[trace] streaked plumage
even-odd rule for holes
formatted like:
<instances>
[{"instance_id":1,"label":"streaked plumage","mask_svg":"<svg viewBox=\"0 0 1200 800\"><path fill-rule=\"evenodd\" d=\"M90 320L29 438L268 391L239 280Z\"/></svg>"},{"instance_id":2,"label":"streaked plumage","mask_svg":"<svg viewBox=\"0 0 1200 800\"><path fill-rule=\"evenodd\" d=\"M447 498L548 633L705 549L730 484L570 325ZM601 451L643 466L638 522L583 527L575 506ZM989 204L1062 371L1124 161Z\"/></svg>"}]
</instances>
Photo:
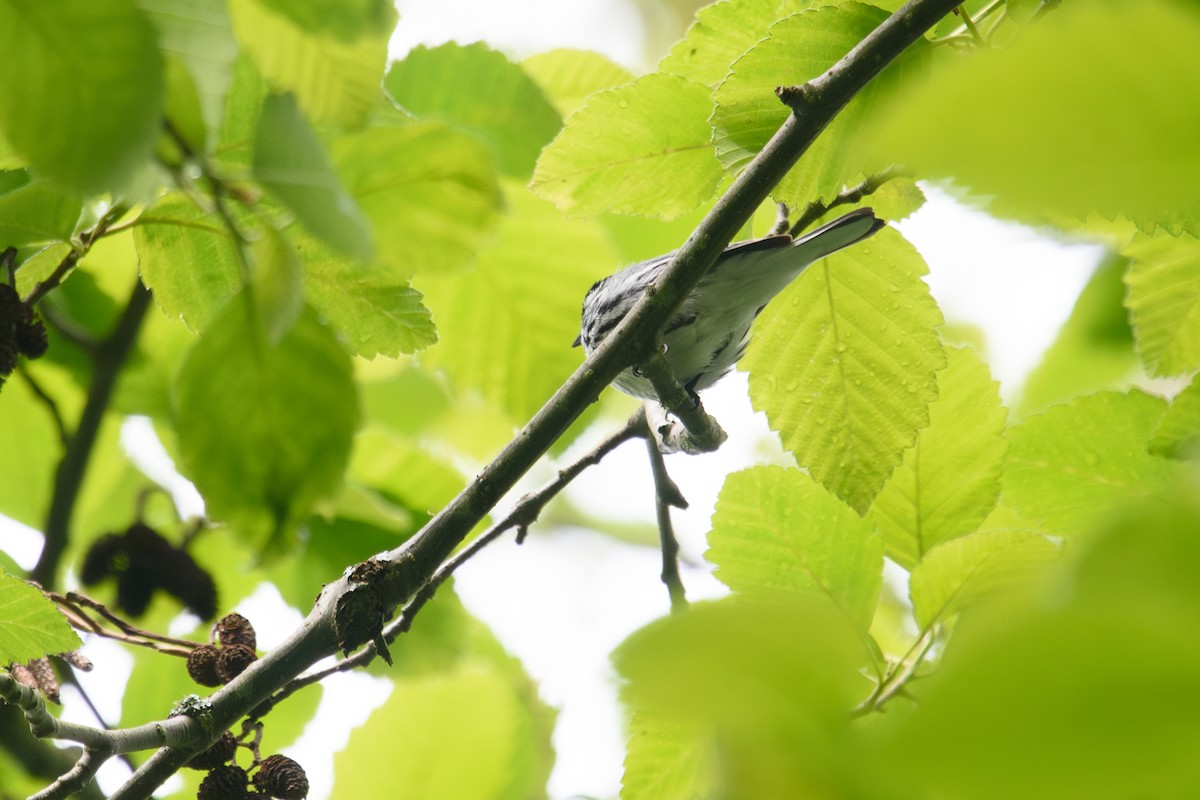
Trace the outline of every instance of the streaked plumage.
<instances>
[{"instance_id":1,"label":"streaked plumage","mask_svg":"<svg viewBox=\"0 0 1200 800\"><path fill-rule=\"evenodd\" d=\"M796 239L784 234L731 244L702 279L664 329L665 356L679 381L693 394L711 386L727 373L745 352L753 320L774 297L812 263L872 235L885 225L868 209L858 209ZM581 332L575 343L591 353L619 323L667 265L673 252L630 266L594 284L584 299ZM617 377L613 384L628 395L644 399L656 398L649 381L628 368Z\"/></svg>"}]
</instances>

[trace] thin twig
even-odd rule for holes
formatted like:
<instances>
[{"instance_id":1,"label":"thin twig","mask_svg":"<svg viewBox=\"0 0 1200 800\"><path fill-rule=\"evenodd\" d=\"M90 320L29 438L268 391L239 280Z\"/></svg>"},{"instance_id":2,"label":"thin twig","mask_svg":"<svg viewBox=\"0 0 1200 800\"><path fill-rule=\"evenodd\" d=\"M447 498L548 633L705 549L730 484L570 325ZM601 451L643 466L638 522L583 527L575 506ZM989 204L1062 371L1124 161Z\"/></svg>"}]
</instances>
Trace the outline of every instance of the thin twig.
<instances>
[{"instance_id":1,"label":"thin twig","mask_svg":"<svg viewBox=\"0 0 1200 800\"><path fill-rule=\"evenodd\" d=\"M90 231L83 234L81 243L73 247L50 275L44 280L36 284L27 297L22 300L31 309L50 291L57 287L74 268L80 259L88 253L96 240L102 236L107 229L129 210L124 205L115 205L103 214Z\"/></svg>"},{"instance_id":2,"label":"thin twig","mask_svg":"<svg viewBox=\"0 0 1200 800\"><path fill-rule=\"evenodd\" d=\"M811 203L800 213L790 230L791 236L798 236L811 225L834 208L857 203L867 196L871 195L886 183L896 178L904 176L904 171L894 167L871 176L855 186L845 190L828 202L815 201Z\"/></svg>"},{"instance_id":3,"label":"thin twig","mask_svg":"<svg viewBox=\"0 0 1200 800\"><path fill-rule=\"evenodd\" d=\"M671 507L686 509L689 505L667 471L663 454L653 435L648 435L645 439L656 491L655 495L656 515L659 529L662 558L661 580L667 587L673 614L685 610L688 604L678 567L679 546L674 532L670 514Z\"/></svg>"},{"instance_id":4,"label":"thin twig","mask_svg":"<svg viewBox=\"0 0 1200 800\"><path fill-rule=\"evenodd\" d=\"M131 645L149 648L165 654L185 657L198 647L197 643L164 635L138 628L115 615L100 602L76 592L70 592L65 595L43 590L47 597L57 605L74 628ZM107 628L88 614L87 610L94 611L115 628Z\"/></svg>"}]
</instances>

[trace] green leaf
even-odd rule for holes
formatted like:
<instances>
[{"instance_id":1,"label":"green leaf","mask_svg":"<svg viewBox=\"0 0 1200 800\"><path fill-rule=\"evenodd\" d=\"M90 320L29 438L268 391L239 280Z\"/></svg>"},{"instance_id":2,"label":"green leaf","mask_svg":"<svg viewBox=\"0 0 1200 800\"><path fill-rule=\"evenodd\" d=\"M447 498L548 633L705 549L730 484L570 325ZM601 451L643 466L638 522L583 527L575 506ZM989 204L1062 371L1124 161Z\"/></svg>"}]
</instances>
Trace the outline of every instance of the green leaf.
<instances>
[{"instance_id":1,"label":"green leaf","mask_svg":"<svg viewBox=\"0 0 1200 800\"><path fill-rule=\"evenodd\" d=\"M25 380L17 378L6 381L0 394L3 404L4 424L0 425L0 451L15 456L0 460L0 513L26 525L42 528L51 498L53 477L63 449L63 443L53 419Z\"/></svg>"},{"instance_id":2,"label":"green leaf","mask_svg":"<svg viewBox=\"0 0 1200 800\"><path fill-rule=\"evenodd\" d=\"M214 150L214 160L227 169L239 173L248 171L251 164L259 114L269 92L269 88L250 58L242 53L233 65L232 84L225 99L224 110Z\"/></svg>"},{"instance_id":3,"label":"green leaf","mask_svg":"<svg viewBox=\"0 0 1200 800\"><path fill-rule=\"evenodd\" d=\"M1127 304L1131 313L1138 351L1148 371L1157 375L1175 375L1200 369L1200 239L1185 234L1175 237L1161 232L1154 236L1136 235L1123 254L1133 259L1125 278L1128 289Z\"/></svg>"},{"instance_id":4,"label":"green leaf","mask_svg":"<svg viewBox=\"0 0 1200 800\"><path fill-rule=\"evenodd\" d=\"M465 483L461 474L417 445L396 436L378 431L364 431L356 439L350 470L360 481L377 489L390 499L406 508L423 515L432 516L450 502L463 488Z\"/></svg>"},{"instance_id":5,"label":"green leaf","mask_svg":"<svg viewBox=\"0 0 1200 800\"><path fill-rule=\"evenodd\" d=\"M423 356L423 363L444 369L459 390L479 390L491 403L505 411L515 423L526 421L580 364L581 354L569 346L578 331L582 298L596 277L611 272L617 260L602 230L595 224L564 219L554 208L517 188L509 197L511 214L503 223L496 244L481 253L476 270L460 275L419 280L439 330L440 342Z\"/></svg>"},{"instance_id":6,"label":"green leaf","mask_svg":"<svg viewBox=\"0 0 1200 800\"><path fill-rule=\"evenodd\" d=\"M886 715L875 729L880 745L861 761L860 777L874 774L879 797L899 784L909 796L966 800L1057 800L1068 797L1108 800L1191 797L1200 790L1195 754L1200 742L1195 710L1200 709L1200 641L1195 634L1200 626L1200 516L1192 499L1180 492L1174 502L1144 504L1125 513L1100 536L1083 542L1073 563L1035 590L961 616L938 673L913 686L919 705L915 713ZM986 746L980 747L980 732L986 732Z\"/></svg>"},{"instance_id":7,"label":"green leaf","mask_svg":"<svg viewBox=\"0 0 1200 800\"><path fill-rule=\"evenodd\" d=\"M478 135L492 147L500 171L514 177L528 179L541 150L557 133L562 123L559 114L549 103L539 87L519 66L509 61L503 54L480 43L462 46L452 42L432 48L418 46L389 68L384 81L384 88L396 103L419 118L450 122Z\"/></svg>"},{"instance_id":8,"label":"green leaf","mask_svg":"<svg viewBox=\"0 0 1200 800\"><path fill-rule=\"evenodd\" d=\"M29 181L24 170L4 174L5 179L11 178L16 185L0 194L0 241L6 246L25 246L70 239L80 215L82 203L78 196L64 191L52 181L42 179Z\"/></svg>"},{"instance_id":9,"label":"green leaf","mask_svg":"<svg viewBox=\"0 0 1200 800\"><path fill-rule=\"evenodd\" d=\"M692 800L696 798L713 796L718 777L715 748L696 727L660 718L643 710L635 713L629 725L629 736L622 780L621 800Z\"/></svg>"},{"instance_id":10,"label":"green leaf","mask_svg":"<svg viewBox=\"0 0 1200 800\"><path fill-rule=\"evenodd\" d=\"M300 27L292 20L275 12L256 0L230 0L229 9L235 35L243 51L249 54L263 76L276 90L294 92L301 107L314 123L327 123L352 128L360 126L379 99L379 82L387 57L387 42L391 31L375 32L352 41L345 41Z\"/></svg>"},{"instance_id":11,"label":"green leaf","mask_svg":"<svg viewBox=\"0 0 1200 800\"><path fill-rule=\"evenodd\" d=\"M1053 403L1065 401L1074 396L1104 388L1129 375L1136 365L1132 331L1123 303L1126 290L1122 281L1127 262L1124 258L1110 257L1099 265L1080 294L1070 315L1040 363L1028 377L1021 393L1021 409L1026 412L1045 409Z\"/></svg>"},{"instance_id":12,"label":"green leaf","mask_svg":"<svg viewBox=\"0 0 1200 800\"><path fill-rule=\"evenodd\" d=\"M1010 430L1010 452L1002 483L1004 497L1025 516L1038 522L1047 533L1071 535L1087 532L1130 499L1161 491L1181 474L1182 465L1150 454L1146 447L1165 409L1165 401L1137 391L1126 394L1107 392L1079 398L1030 418Z\"/></svg>"},{"instance_id":13,"label":"green leaf","mask_svg":"<svg viewBox=\"0 0 1200 800\"><path fill-rule=\"evenodd\" d=\"M924 632L936 623L945 621L983 598L999 594L1016 586L1027 584L1042 566L1058 555L1059 549L1045 537L1020 531L977 532L934 547L912 572L910 582L910 594L917 623Z\"/></svg>"},{"instance_id":14,"label":"green leaf","mask_svg":"<svg viewBox=\"0 0 1200 800\"><path fill-rule=\"evenodd\" d=\"M890 558L910 571L935 545L975 531L996 505L1000 491L1000 477L1008 444L1003 436L1007 412L1000 402L998 387L975 351L965 348L949 350L946 368L938 373L938 399L929 405L929 426L919 431L915 444L905 452L903 461L872 505L870 516L882 532Z\"/></svg>"},{"instance_id":15,"label":"green leaf","mask_svg":"<svg viewBox=\"0 0 1200 800\"><path fill-rule=\"evenodd\" d=\"M432 122L400 127L378 128L339 138L331 149L337 169L347 189L370 220L375 231L377 259L404 275L454 270L466 265L490 232L502 202L492 161L487 147L473 137Z\"/></svg>"},{"instance_id":16,"label":"green leaf","mask_svg":"<svg viewBox=\"0 0 1200 800\"><path fill-rule=\"evenodd\" d=\"M234 64L238 56L238 49L232 34L229 16L224 0L139 0L139 5L157 29L159 46L165 52L176 56L186 69L195 86L209 141L214 141L222 123L226 98L233 81Z\"/></svg>"},{"instance_id":17,"label":"green leaf","mask_svg":"<svg viewBox=\"0 0 1200 800\"><path fill-rule=\"evenodd\" d=\"M331 33L341 41L351 41L364 35L389 36L396 24L396 14L394 4L384 0L263 0L264 5L285 16L308 32L316 34Z\"/></svg>"},{"instance_id":18,"label":"green leaf","mask_svg":"<svg viewBox=\"0 0 1200 800\"><path fill-rule=\"evenodd\" d=\"M411 354L433 345L438 339L429 310L422 303L422 295L404 279L381 270L368 270L348 262L325 248L314 245L302 248L306 294L313 307L341 333L354 354L368 358L383 355L394 358L403 353Z\"/></svg>"},{"instance_id":19,"label":"green leaf","mask_svg":"<svg viewBox=\"0 0 1200 800\"><path fill-rule=\"evenodd\" d=\"M927 178L950 177L982 195L995 196L995 207L1035 217L1064 213L1082 219L1094 211L1109 219L1124 212L1145 228L1156 222L1176 227L1184 223L1195 234L1200 216L1200 154L1194 146L1194 132L1200 129L1200 72L1192 68L1200 42L1200 18L1188 4L1148 1L1133 3L1076 3L1039 19L1006 48L983 48L966 58L943 59L934 75L875 122L879 152L909 164ZM1044 80L1053 74L1053 90L1046 90Z\"/></svg>"},{"instance_id":20,"label":"green leaf","mask_svg":"<svg viewBox=\"0 0 1200 800\"><path fill-rule=\"evenodd\" d=\"M109 0L100 4L89 0L63 0L50 4L34 0L4 0L0 5L0 65L0 122L6 139L38 173L84 195L119 190L150 158L161 126L163 102L163 61L156 43L155 30L133 0Z\"/></svg>"},{"instance_id":21,"label":"green leaf","mask_svg":"<svg viewBox=\"0 0 1200 800\"><path fill-rule=\"evenodd\" d=\"M370 796L378 789L379 765L387 764L388 791L410 800L490 800L494 798L532 796L543 787L533 785L511 786L510 777L529 768L523 738L529 736L527 712L511 686L495 673L462 668L447 674L399 681L384 706L373 713L366 723L352 732L347 748L335 756L334 768L337 775L332 800Z\"/></svg>"},{"instance_id":22,"label":"green leaf","mask_svg":"<svg viewBox=\"0 0 1200 800\"><path fill-rule=\"evenodd\" d=\"M583 107L589 96L596 92L618 86L633 81L633 75L626 69L614 63L601 54L591 51L562 48L529 56L521 62L522 69L539 86L546 97L563 118Z\"/></svg>"},{"instance_id":23,"label":"green leaf","mask_svg":"<svg viewBox=\"0 0 1200 800\"><path fill-rule=\"evenodd\" d=\"M310 127L292 96L273 94L268 96L261 110L253 154L253 173L258 180L292 210L307 229L346 255L364 261L370 259L373 249L370 225L340 183L323 145Z\"/></svg>"},{"instance_id":24,"label":"green leaf","mask_svg":"<svg viewBox=\"0 0 1200 800\"><path fill-rule=\"evenodd\" d=\"M726 77L735 61L767 36L768 30L775 22L811 6L813 0L723 0L699 10L684 39L675 44L668 55L658 64L657 71L677 75L714 88Z\"/></svg>"},{"instance_id":25,"label":"green leaf","mask_svg":"<svg viewBox=\"0 0 1200 800\"><path fill-rule=\"evenodd\" d=\"M593 94L584 108L574 114L539 158L531 185L534 192L575 216L593 216L603 211L669 218L689 212L712 195L722 175L720 165L713 155L707 118L712 106L706 87L672 75L650 74L629 85Z\"/></svg>"},{"instance_id":26,"label":"green leaf","mask_svg":"<svg viewBox=\"0 0 1200 800\"><path fill-rule=\"evenodd\" d=\"M350 359L331 333L309 314L303 314L275 346L266 342L247 293L227 305L191 350L181 368L174 387L175 419L182 469L197 486L212 517L236 524L251 544L271 555L287 550L296 525L319 499L331 496L340 485L360 416Z\"/></svg>"},{"instance_id":27,"label":"green leaf","mask_svg":"<svg viewBox=\"0 0 1200 800\"><path fill-rule=\"evenodd\" d=\"M822 74L889 16L875 7L849 2L840 5L802 12L785 19L770 28L770 36L741 57L713 94L716 105L711 118L716 154L727 171L740 172L786 120L791 110L779 101L774 91L777 86L801 84ZM796 209L816 200L831 200L848 184L856 183L861 175L877 172L893 163L890 159L866 156L859 140L870 123L872 108L926 62L927 48L920 39L870 83L837 115L773 192L774 197Z\"/></svg>"},{"instance_id":28,"label":"green leaf","mask_svg":"<svg viewBox=\"0 0 1200 800\"><path fill-rule=\"evenodd\" d=\"M799 593L829 600L864 633L874 614L882 584L883 542L872 526L798 470L761 466L728 475L717 501L706 559L716 565L716 576L734 591L745 594Z\"/></svg>"},{"instance_id":29,"label":"green leaf","mask_svg":"<svg viewBox=\"0 0 1200 800\"><path fill-rule=\"evenodd\" d=\"M917 252L893 230L883 230L868 242L838 253L812 266L762 313L742 367L750 372L750 394L756 408L765 411L772 428L780 432L783 445L796 456L798 464L857 511L864 513L928 420L927 404L937 397L936 373L946 362L935 329L943 320L921 277L928 271Z\"/></svg>"},{"instance_id":30,"label":"green leaf","mask_svg":"<svg viewBox=\"0 0 1200 800\"><path fill-rule=\"evenodd\" d=\"M190 199L180 195L167 195L148 208L137 221L134 236L143 281L153 291L158 305L168 316L181 318L194 330L205 330L220 310L243 284L235 243L218 219L197 207Z\"/></svg>"},{"instance_id":31,"label":"green leaf","mask_svg":"<svg viewBox=\"0 0 1200 800\"><path fill-rule=\"evenodd\" d=\"M6 665L12 662L25 662L48 655L73 650L81 646L82 642L55 606L39 589L24 581L0 571L0 631L0 664Z\"/></svg>"},{"instance_id":32,"label":"green leaf","mask_svg":"<svg viewBox=\"0 0 1200 800\"><path fill-rule=\"evenodd\" d=\"M266 228L262 237L251 244L254 257L254 271L251 284L258 324L269 346L276 346L290 329L304 309L304 295L301 280L301 267L294 247L274 228Z\"/></svg>"},{"instance_id":33,"label":"green leaf","mask_svg":"<svg viewBox=\"0 0 1200 800\"><path fill-rule=\"evenodd\" d=\"M1157 455L1195 458L1200 452L1200 373L1193 376L1191 382L1175 396L1154 432L1151 442L1151 451Z\"/></svg>"}]
</instances>

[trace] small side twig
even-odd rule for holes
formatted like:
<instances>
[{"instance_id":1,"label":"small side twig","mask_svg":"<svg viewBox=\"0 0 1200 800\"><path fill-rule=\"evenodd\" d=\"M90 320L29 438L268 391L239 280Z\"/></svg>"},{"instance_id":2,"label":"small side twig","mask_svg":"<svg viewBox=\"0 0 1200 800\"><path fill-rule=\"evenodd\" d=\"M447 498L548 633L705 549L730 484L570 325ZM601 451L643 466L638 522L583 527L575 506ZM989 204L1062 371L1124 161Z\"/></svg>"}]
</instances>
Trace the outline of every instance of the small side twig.
<instances>
[{"instance_id":1,"label":"small side twig","mask_svg":"<svg viewBox=\"0 0 1200 800\"><path fill-rule=\"evenodd\" d=\"M619 446L629 440L650 435L643 409L639 409L622 426L573 463L559 471L558 475L538 489L523 495L504 518L490 528L448 560L417 591L394 620L382 632L383 642L390 644L410 629L417 614L456 570L509 530L516 529L518 544L523 540L529 528L537 519L546 505L587 468L595 465ZM301 688L321 681L332 674L366 666L378 655L378 646L372 642L332 666L295 678L255 710L265 712Z\"/></svg>"},{"instance_id":2,"label":"small side twig","mask_svg":"<svg viewBox=\"0 0 1200 800\"><path fill-rule=\"evenodd\" d=\"M83 790L93 781L98 770L108 758L92 750L85 748L73 767L68 772L64 773L43 789L30 797L29 800L61 800L71 796Z\"/></svg>"},{"instance_id":3,"label":"small side twig","mask_svg":"<svg viewBox=\"0 0 1200 800\"><path fill-rule=\"evenodd\" d=\"M688 503L666 470L665 459L653 434L646 437L647 450L656 489L656 515L659 529L662 558L661 580L667 587L673 614L688 608L688 604L678 567L679 545L673 529L670 513L672 507L686 510Z\"/></svg>"},{"instance_id":4,"label":"small side twig","mask_svg":"<svg viewBox=\"0 0 1200 800\"><path fill-rule=\"evenodd\" d=\"M138 628L116 616L100 602L76 592L70 592L65 595L43 590L48 598L52 600L66 616L71 625L77 629L132 645L149 648L165 654L187 657L198 645L194 642L174 638ZM107 627L87 612L92 611L113 627Z\"/></svg>"},{"instance_id":5,"label":"small side twig","mask_svg":"<svg viewBox=\"0 0 1200 800\"><path fill-rule=\"evenodd\" d=\"M662 452L685 452L691 454L714 452L727 439L727 435L714 418L706 413L698 397L686 390L678 381L665 357L659 352L639 367L639 371L651 382L659 399L661 407L675 416L679 424L665 418L653 420L651 428L658 439ZM651 403L647 414L654 416L659 412Z\"/></svg>"},{"instance_id":6,"label":"small side twig","mask_svg":"<svg viewBox=\"0 0 1200 800\"><path fill-rule=\"evenodd\" d=\"M65 448L69 445L70 434L57 403L23 365L18 367L18 373L28 386L35 397L48 412L55 426L61 445Z\"/></svg>"},{"instance_id":7,"label":"small side twig","mask_svg":"<svg viewBox=\"0 0 1200 800\"><path fill-rule=\"evenodd\" d=\"M870 176L855 186L847 189L828 202L817 201L809 204L799 215L789 231L792 236L797 236L835 207L857 203L877 190L886 183L905 174L902 170L894 167Z\"/></svg>"}]
</instances>

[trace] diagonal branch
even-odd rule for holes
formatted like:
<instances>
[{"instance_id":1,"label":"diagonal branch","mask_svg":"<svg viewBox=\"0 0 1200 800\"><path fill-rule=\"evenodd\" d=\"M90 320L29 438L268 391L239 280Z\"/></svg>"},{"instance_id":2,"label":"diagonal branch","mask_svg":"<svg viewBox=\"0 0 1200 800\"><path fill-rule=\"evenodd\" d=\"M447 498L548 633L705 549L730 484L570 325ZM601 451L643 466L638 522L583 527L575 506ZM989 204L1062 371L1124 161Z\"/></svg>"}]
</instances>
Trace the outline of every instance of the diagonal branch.
<instances>
[{"instance_id":1,"label":"diagonal branch","mask_svg":"<svg viewBox=\"0 0 1200 800\"><path fill-rule=\"evenodd\" d=\"M379 570L371 585L354 581L364 571L350 568L342 578L327 585L303 624L274 651L257 662L210 698L211 730L221 731L320 659L340 649L335 619L340 600L366 585L379 586L384 604L395 608L409 600L433 576L472 530L622 370L651 358L659 332L736 233L844 105L876 75L955 6L960 0L910 0L825 73L804 86L779 91L794 111L672 258L655 290L640 300L631 312L531 420L454 500L403 546L375 559ZM199 735L186 746L160 748L113 796L113 800L148 797L199 748L208 745Z\"/></svg>"}]
</instances>

